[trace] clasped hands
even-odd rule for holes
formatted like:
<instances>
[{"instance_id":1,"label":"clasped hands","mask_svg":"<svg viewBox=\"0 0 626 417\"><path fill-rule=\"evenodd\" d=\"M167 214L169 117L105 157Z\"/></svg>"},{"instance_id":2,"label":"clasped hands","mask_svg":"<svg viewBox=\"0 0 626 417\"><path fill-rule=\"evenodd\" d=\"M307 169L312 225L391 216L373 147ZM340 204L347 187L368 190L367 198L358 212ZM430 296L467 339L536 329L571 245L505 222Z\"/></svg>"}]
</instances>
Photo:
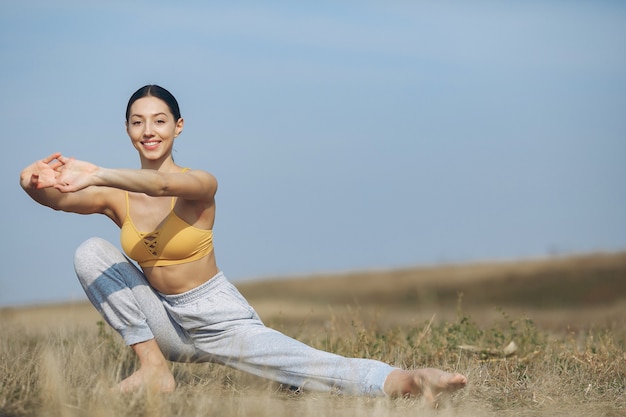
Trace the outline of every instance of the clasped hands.
<instances>
[{"instance_id":1,"label":"clasped hands","mask_svg":"<svg viewBox=\"0 0 626 417\"><path fill-rule=\"evenodd\" d=\"M92 185L91 180L91 174L95 173L99 168L95 165L88 162L76 160L75 158L69 158L64 156L60 153L56 152L47 157L35 162L26 169L30 170L30 187L35 189L54 188L62 192L74 192Z\"/></svg>"}]
</instances>

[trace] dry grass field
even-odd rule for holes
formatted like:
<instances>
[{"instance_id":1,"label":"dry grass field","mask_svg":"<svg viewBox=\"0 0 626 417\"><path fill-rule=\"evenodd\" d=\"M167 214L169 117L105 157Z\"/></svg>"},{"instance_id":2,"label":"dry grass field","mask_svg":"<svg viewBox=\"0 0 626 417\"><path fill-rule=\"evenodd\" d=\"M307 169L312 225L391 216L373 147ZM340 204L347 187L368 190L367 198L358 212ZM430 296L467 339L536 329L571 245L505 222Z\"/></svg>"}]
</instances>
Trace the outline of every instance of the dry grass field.
<instances>
[{"instance_id":1,"label":"dry grass field","mask_svg":"<svg viewBox=\"0 0 626 417\"><path fill-rule=\"evenodd\" d=\"M440 266L390 271L380 271L242 283L238 286L268 325L314 346L348 356L369 357L405 367L431 366L462 372L470 378L468 386L434 411L415 399L371 399L307 392L294 392L216 364L171 364L179 388L172 394L154 395L147 392L119 395L111 389L117 381L132 372L137 362L115 333L102 324L95 310L87 303L0 309L0 417L37 416L187 416L317 417L322 416L626 416L626 252L529 261ZM518 349L512 352L505 349L512 341Z\"/></svg>"}]
</instances>

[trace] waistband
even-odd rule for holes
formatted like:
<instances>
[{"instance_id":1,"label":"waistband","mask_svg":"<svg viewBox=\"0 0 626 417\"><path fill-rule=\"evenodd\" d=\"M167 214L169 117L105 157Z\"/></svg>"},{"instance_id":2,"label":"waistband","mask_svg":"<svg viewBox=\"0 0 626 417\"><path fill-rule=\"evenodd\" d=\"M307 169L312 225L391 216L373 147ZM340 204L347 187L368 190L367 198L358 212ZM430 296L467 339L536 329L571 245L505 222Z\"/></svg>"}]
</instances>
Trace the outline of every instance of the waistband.
<instances>
[{"instance_id":1,"label":"waistband","mask_svg":"<svg viewBox=\"0 0 626 417\"><path fill-rule=\"evenodd\" d=\"M159 296L171 305L179 305L193 302L207 295L227 281L225 276L222 271L221 271L204 283L186 292L178 294L163 294L159 292Z\"/></svg>"}]
</instances>

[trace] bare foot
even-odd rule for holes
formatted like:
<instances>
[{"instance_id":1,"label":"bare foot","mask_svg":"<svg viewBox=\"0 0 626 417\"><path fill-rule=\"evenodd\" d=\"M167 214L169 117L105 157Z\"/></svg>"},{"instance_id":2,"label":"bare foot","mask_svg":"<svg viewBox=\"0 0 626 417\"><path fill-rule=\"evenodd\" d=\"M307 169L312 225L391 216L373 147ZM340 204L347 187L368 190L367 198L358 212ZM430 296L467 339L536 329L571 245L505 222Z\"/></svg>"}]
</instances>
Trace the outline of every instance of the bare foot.
<instances>
[{"instance_id":1,"label":"bare foot","mask_svg":"<svg viewBox=\"0 0 626 417\"><path fill-rule=\"evenodd\" d=\"M464 387L467 383L467 378L461 374L455 373L454 374L432 368L426 368L415 371L413 388L421 393L426 402L435 408L438 406L438 401L442 395L447 395Z\"/></svg>"},{"instance_id":2,"label":"bare foot","mask_svg":"<svg viewBox=\"0 0 626 417\"><path fill-rule=\"evenodd\" d=\"M152 392L173 392L176 386L174 378L169 369L161 370L141 368L118 384L118 388L120 391L125 393L137 391L143 388L147 389Z\"/></svg>"},{"instance_id":3,"label":"bare foot","mask_svg":"<svg viewBox=\"0 0 626 417\"><path fill-rule=\"evenodd\" d=\"M450 373L437 369L429 368L414 370L395 370L390 374L385 382L385 391L391 396L422 396L427 403L437 409L439 399L444 395L450 394L464 387L467 383L467 378L459 373Z\"/></svg>"},{"instance_id":4,"label":"bare foot","mask_svg":"<svg viewBox=\"0 0 626 417\"><path fill-rule=\"evenodd\" d=\"M145 388L152 392L172 392L175 388L175 380L169 368L168 363L155 340L153 339L147 341L138 343L131 346L137 355L140 362L140 369L119 383L118 387L121 392L130 392Z\"/></svg>"}]
</instances>

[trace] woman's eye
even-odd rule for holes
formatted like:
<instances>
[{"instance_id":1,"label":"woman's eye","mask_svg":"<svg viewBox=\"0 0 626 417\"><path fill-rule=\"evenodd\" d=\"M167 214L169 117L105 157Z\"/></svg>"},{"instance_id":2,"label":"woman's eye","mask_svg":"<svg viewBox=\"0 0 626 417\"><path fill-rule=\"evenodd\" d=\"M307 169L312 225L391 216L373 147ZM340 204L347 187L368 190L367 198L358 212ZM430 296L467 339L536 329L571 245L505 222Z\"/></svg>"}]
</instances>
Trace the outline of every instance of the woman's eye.
<instances>
[{"instance_id":1,"label":"woman's eye","mask_svg":"<svg viewBox=\"0 0 626 417\"><path fill-rule=\"evenodd\" d=\"M137 126L141 124L141 121L133 121L132 120L131 125Z\"/></svg>"},{"instance_id":2,"label":"woman's eye","mask_svg":"<svg viewBox=\"0 0 626 417\"><path fill-rule=\"evenodd\" d=\"M165 120L162 120L160 119L155 122L158 124L164 124L165 122Z\"/></svg>"}]
</instances>

